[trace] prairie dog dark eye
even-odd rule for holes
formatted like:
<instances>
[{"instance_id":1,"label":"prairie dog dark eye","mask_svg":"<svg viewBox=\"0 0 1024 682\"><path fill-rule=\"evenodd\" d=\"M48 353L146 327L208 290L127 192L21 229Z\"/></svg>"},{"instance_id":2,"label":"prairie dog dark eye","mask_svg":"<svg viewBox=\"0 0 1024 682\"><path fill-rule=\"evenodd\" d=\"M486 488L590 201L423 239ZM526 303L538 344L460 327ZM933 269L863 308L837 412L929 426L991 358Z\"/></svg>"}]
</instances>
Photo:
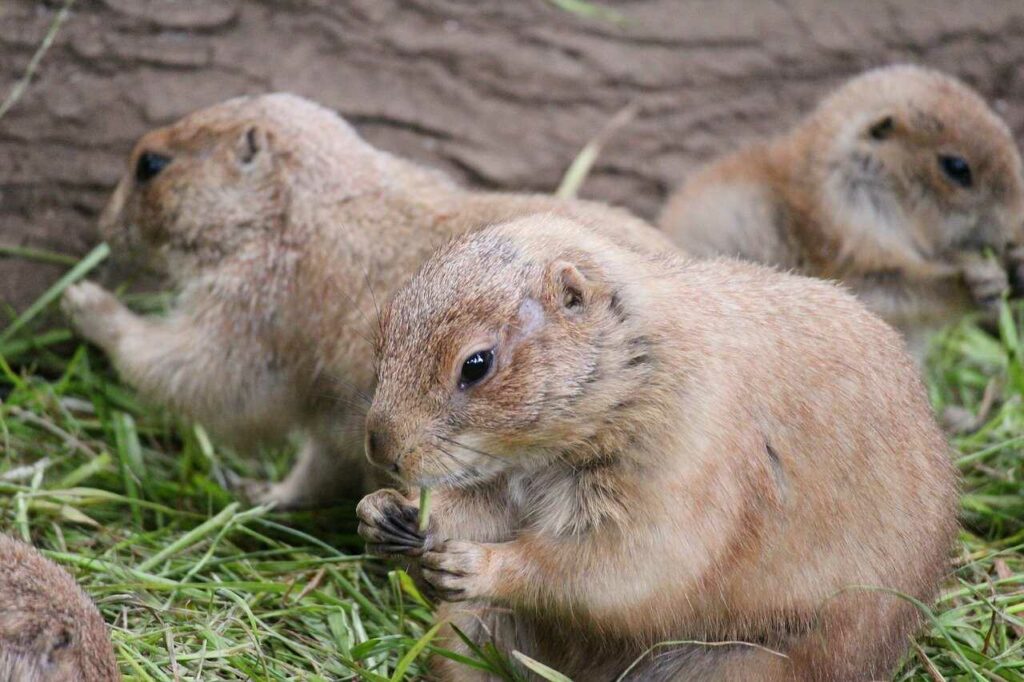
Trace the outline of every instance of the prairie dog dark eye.
<instances>
[{"instance_id":1,"label":"prairie dog dark eye","mask_svg":"<svg viewBox=\"0 0 1024 682\"><path fill-rule=\"evenodd\" d=\"M869 129L869 133L872 139L877 140L882 140L886 139L892 134L894 127L892 116L886 116L872 125Z\"/></svg>"},{"instance_id":2,"label":"prairie dog dark eye","mask_svg":"<svg viewBox=\"0 0 1024 682\"><path fill-rule=\"evenodd\" d=\"M158 174L171 162L171 158L163 155L152 152L144 152L140 156L137 162L135 170L135 177L138 182L143 183L147 182Z\"/></svg>"},{"instance_id":3,"label":"prairie dog dark eye","mask_svg":"<svg viewBox=\"0 0 1024 682\"><path fill-rule=\"evenodd\" d=\"M973 181L970 165L961 157L949 155L939 155L939 163L945 175L956 184L965 188L971 188Z\"/></svg>"},{"instance_id":4,"label":"prairie dog dark eye","mask_svg":"<svg viewBox=\"0 0 1024 682\"><path fill-rule=\"evenodd\" d=\"M459 387L464 389L474 385L481 381L488 375L493 364L494 356L493 348L488 350L478 351L472 354L464 361L460 371L459 382Z\"/></svg>"}]
</instances>

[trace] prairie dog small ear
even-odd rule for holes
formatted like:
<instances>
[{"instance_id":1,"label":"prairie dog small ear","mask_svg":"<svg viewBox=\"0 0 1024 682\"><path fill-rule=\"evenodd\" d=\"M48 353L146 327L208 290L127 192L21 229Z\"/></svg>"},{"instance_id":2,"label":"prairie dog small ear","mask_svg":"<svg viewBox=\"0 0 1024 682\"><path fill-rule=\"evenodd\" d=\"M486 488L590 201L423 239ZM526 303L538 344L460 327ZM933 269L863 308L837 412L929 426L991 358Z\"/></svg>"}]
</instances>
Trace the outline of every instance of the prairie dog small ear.
<instances>
[{"instance_id":1,"label":"prairie dog small ear","mask_svg":"<svg viewBox=\"0 0 1024 682\"><path fill-rule=\"evenodd\" d=\"M52 664L56 664L60 658L68 655L68 652L74 643L76 638L74 632L66 627L60 627L59 629L50 634L48 644L46 648L48 661Z\"/></svg>"},{"instance_id":2,"label":"prairie dog small ear","mask_svg":"<svg viewBox=\"0 0 1024 682\"><path fill-rule=\"evenodd\" d=\"M895 123L893 115L885 115L874 120L867 128L867 137L873 140L880 141L890 138L895 131Z\"/></svg>"},{"instance_id":3,"label":"prairie dog small ear","mask_svg":"<svg viewBox=\"0 0 1024 682\"><path fill-rule=\"evenodd\" d=\"M571 312L576 312L582 310L590 299L591 289L591 284L579 269L571 262L557 259L549 268L549 280L553 293L553 299L555 306Z\"/></svg>"},{"instance_id":4,"label":"prairie dog small ear","mask_svg":"<svg viewBox=\"0 0 1024 682\"><path fill-rule=\"evenodd\" d=\"M267 152L269 147L269 137L266 131L262 128L258 126L250 126L240 135L236 143L236 151L239 162L244 165L249 165L259 156Z\"/></svg>"}]
</instances>

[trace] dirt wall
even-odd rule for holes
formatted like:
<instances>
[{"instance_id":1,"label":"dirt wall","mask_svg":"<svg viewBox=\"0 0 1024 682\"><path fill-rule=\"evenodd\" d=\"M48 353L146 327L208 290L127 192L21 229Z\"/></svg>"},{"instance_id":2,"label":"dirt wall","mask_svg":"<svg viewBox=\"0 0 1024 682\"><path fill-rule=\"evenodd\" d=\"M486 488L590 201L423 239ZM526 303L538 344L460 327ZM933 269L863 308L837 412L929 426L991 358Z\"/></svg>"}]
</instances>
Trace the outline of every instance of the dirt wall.
<instances>
[{"instance_id":1,"label":"dirt wall","mask_svg":"<svg viewBox=\"0 0 1024 682\"><path fill-rule=\"evenodd\" d=\"M140 133L235 94L289 90L339 109L376 145L443 168L477 186L551 191L581 146L622 106L636 100L642 113L608 145L582 194L625 205L652 218L666 192L696 163L754 137L783 128L835 83L867 67L895 61L922 62L958 74L992 100L1019 134L1024 126L1024 4L1016 1L972 3L926 0L864 2L636 0L611 4L624 21L589 18L559 9L553 0L364 0L342 1L232 0L78 0L23 98L0 122L0 244L34 246L75 254L84 253L94 242L93 222L122 168L124 157ZM0 4L0 97L19 79L59 7L59 3L6 0ZM0 257L0 298L23 306L58 274L60 270Z\"/></svg>"}]
</instances>

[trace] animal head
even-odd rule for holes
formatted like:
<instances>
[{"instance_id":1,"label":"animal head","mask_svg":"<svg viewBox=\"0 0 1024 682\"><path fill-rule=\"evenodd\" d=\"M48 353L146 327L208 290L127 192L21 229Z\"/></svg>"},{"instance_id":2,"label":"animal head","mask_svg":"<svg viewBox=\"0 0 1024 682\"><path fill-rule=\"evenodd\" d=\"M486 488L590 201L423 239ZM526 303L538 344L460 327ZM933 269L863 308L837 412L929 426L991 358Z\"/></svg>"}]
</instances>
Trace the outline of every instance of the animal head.
<instances>
[{"instance_id":1,"label":"animal head","mask_svg":"<svg viewBox=\"0 0 1024 682\"><path fill-rule=\"evenodd\" d=\"M817 173L823 174L828 204L840 207L837 221L853 228L868 224L879 241L904 245L925 260L954 262L960 253L991 250L1001 255L1009 246L1024 242L1024 180L1019 152L1007 126L977 94L960 81L933 70L907 65L875 69L851 80L823 101L804 129L814 131L817 151L825 154Z\"/></svg>"},{"instance_id":2,"label":"animal head","mask_svg":"<svg viewBox=\"0 0 1024 682\"><path fill-rule=\"evenodd\" d=\"M295 214L320 201L341 200L367 186L366 176L372 174L374 152L345 121L328 109L292 94L274 94L233 99L194 113L169 126L149 132L140 139L129 157L127 169L99 220L100 234L114 245L115 252L163 272L180 275L180 270L217 261L255 239L269 240L300 219Z\"/></svg>"},{"instance_id":3,"label":"animal head","mask_svg":"<svg viewBox=\"0 0 1024 682\"><path fill-rule=\"evenodd\" d=\"M79 634L72 626L57 622L40 623L40 617L52 614L8 612L0 616L0 679L30 682L58 682L87 679L82 675L83 652Z\"/></svg>"},{"instance_id":4,"label":"animal head","mask_svg":"<svg viewBox=\"0 0 1024 682\"><path fill-rule=\"evenodd\" d=\"M536 216L464 236L437 252L382 310L377 356L377 388L367 419L366 452L371 461L412 483L433 486L472 486L510 470L540 465L584 442L603 426L606 412L629 392L645 371L643 348L627 343L620 298L599 255L613 246L570 221L548 216Z\"/></svg>"},{"instance_id":5,"label":"animal head","mask_svg":"<svg viewBox=\"0 0 1024 682\"><path fill-rule=\"evenodd\" d=\"M0 534L0 676L0 680L23 680L27 682L111 682L120 679L106 626L95 606L67 572L43 557L31 547Z\"/></svg>"}]
</instances>

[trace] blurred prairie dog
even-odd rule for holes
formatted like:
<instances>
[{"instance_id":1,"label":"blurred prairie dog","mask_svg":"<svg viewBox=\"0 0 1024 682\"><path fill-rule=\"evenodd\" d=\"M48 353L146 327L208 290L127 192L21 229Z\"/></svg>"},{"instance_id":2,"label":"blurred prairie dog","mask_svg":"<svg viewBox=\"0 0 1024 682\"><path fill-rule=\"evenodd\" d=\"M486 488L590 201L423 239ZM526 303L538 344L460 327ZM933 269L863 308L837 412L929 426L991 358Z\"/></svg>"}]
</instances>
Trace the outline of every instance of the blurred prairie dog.
<instances>
[{"instance_id":1,"label":"blurred prairie dog","mask_svg":"<svg viewBox=\"0 0 1024 682\"><path fill-rule=\"evenodd\" d=\"M100 219L100 231L123 259L144 260L152 269L168 275L180 293L172 312L165 318L137 317L99 286L87 282L68 289L63 304L80 333L106 351L125 380L151 399L195 419L240 446L279 440L292 431L306 436L298 461L283 483L249 489L250 497L288 507L314 506L365 490L362 416L373 388L372 347L377 306L438 246L462 231L542 210L568 215L605 230L633 248L661 251L676 248L659 231L619 210L592 203L533 196L469 192L441 174L372 148L335 112L293 95L276 94L228 100L143 136L130 156L128 168Z\"/></svg>"},{"instance_id":2,"label":"blurred prairie dog","mask_svg":"<svg viewBox=\"0 0 1024 682\"><path fill-rule=\"evenodd\" d=\"M843 282L872 310L901 331L919 362L924 357L929 333L974 306L990 307L1009 286L1006 265L1015 273L1020 266L1024 236L1024 187L1020 156L1010 130L976 93L955 78L922 67L903 65L873 69L851 80L825 98L814 111L789 132L734 153L695 173L666 203L658 224L686 251L697 257L727 255Z\"/></svg>"},{"instance_id":3,"label":"blurred prairie dog","mask_svg":"<svg viewBox=\"0 0 1024 682\"><path fill-rule=\"evenodd\" d=\"M629 680L870 680L890 674L920 618L905 600L863 586L896 590L929 602L945 572L956 525L957 477L913 363L897 333L834 285L733 260L695 261L630 252L570 220L540 215L466 235L435 254L382 311L377 390L367 420L367 455L411 484L434 488L428 532L417 532L415 498L382 489L359 504L360 530L372 553L412 556L424 579L448 601L439 614L480 642L493 637L501 651L520 650L578 680L614 680L639 658ZM444 680L486 679L478 671L438 659L437 671ZM666 647L645 658L649 646L673 640L742 641L748 645ZM452 635L444 646L463 648Z\"/></svg>"},{"instance_id":4,"label":"blurred prairie dog","mask_svg":"<svg viewBox=\"0 0 1024 682\"><path fill-rule=\"evenodd\" d=\"M112 682L120 678L107 628L96 607L67 572L30 546L0 533L0 682Z\"/></svg>"}]
</instances>

